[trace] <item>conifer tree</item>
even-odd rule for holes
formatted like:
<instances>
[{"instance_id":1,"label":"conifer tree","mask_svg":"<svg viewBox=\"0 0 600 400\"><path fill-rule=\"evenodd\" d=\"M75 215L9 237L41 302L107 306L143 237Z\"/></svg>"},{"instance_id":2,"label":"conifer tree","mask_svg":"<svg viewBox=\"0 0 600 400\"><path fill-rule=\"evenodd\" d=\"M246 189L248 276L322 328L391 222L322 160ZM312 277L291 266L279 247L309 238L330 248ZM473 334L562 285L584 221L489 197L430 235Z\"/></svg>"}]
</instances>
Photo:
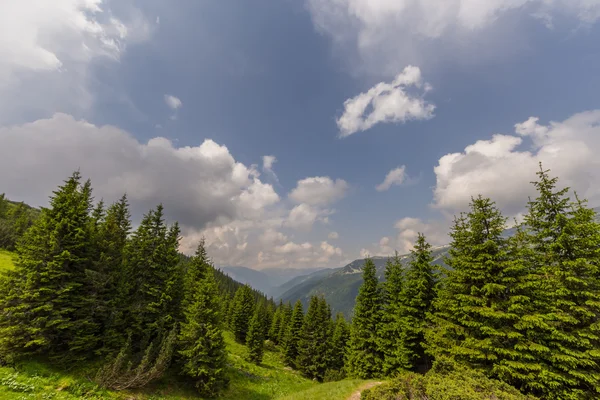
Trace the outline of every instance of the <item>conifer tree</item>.
<instances>
[{"instance_id":1,"label":"conifer tree","mask_svg":"<svg viewBox=\"0 0 600 400\"><path fill-rule=\"evenodd\" d=\"M257 307L251 319L248 330L246 342L248 348L250 361L256 364L260 364L262 361L264 350L264 340L261 307Z\"/></svg>"},{"instance_id":2,"label":"conifer tree","mask_svg":"<svg viewBox=\"0 0 600 400\"><path fill-rule=\"evenodd\" d=\"M293 311L290 301L284 304L282 311L281 320L278 336L278 342L280 345L284 345L287 332L292 316Z\"/></svg>"},{"instance_id":3,"label":"conifer tree","mask_svg":"<svg viewBox=\"0 0 600 400\"><path fill-rule=\"evenodd\" d=\"M279 344L278 337L279 332L281 325L282 316L283 310L283 303L281 299L279 305L274 314L269 331L268 336L271 341L276 344Z\"/></svg>"},{"instance_id":4,"label":"conifer tree","mask_svg":"<svg viewBox=\"0 0 600 400\"><path fill-rule=\"evenodd\" d=\"M382 369L383 375L390 375L402 367L402 350L400 347L400 339L402 332L401 314L403 282L403 267L397 251L395 256L387 261L386 265L385 274L386 280L383 285L382 298L383 296L383 308L380 325L378 328L378 345L383 355Z\"/></svg>"},{"instance_id":5,"label":"conifer tree","mask_svg":"<svg viewBox=\"0 0 600 400\"><path fill-rule=\"evenodd\" d=\"M240 287L236 292L234 299L234 307L232 317L232 329L236 341L240 343L246 343L246 339L248 332L250 321L255 311L254 298L251 287L247 284Z\"/></svg>"},{"instance_id":6,"label":"conifer tree","mask_svg":"<svg viewBox=\"0 0 600 400\"><path fill-rule=\"evenodd\" d=\"M19 257L10 295L6 299L0 319L0 334L4 351L13 352L44 352L54 358L67 359L85 358L97 345L98 339L97 333L98 327L92 316L93 305L85 272L90 266L90 235L91 185L89 181L82 184L80 172L76 172L53 193L49 208L43 210L41 216L26 234L18 248Z\"/></svg>"},{"instance_id":7,"label":"conifer tree","mask_svg":"<svg viewBox=\"0 0 600 400\"><path fill-rule=\"evenodd\" d=\"M350 334L350 328L342 313L338 313L336 317L333 334L330 342L331 356L330 368L334 370L341 371L344 369L344 365L346 349Z\"/></svg>"},{"instance_id":8,"label":"conifer tree","mask_svg":"<svg viewBox=\"0 0 600 400\"><path fill-rule=\"evenodd\" d=\"M294 368L297 368L298 349L304 318L303 306L299 299L295 304L289 323L287 326L286 332L283 344L284 348L284 360L287 365Z\"/></svg>"},{"instance_id":9,"label":"conifer tree","mask_svg":"<svg viewBox=\"0 0 600 400\"><path fill-rule=\"evenodd\" d=\"M144 349L155 340L163 340L179 319L180 304L178 304L182 290L178 250L179 234L179 228L177 224L167 228L164 219L163 205L158 205L155 209L148 212L143 218L138 228L134 233L126 248L124 265L129 299L128 321L133 337L132 341L138 350Z\"/></svg>"},{"instance_id":10,"label":"conifer tree","mask_svg":"<svg viewBox=\"0 0 600 400\"><path fill-rule=\"evenodd\" d=\"M511 245L503 235L506 220L490 199L479 196L472 200L469 213L456 218L451 233L452 240L450 254L447 264L452 268L446 271L448 275L443 287L434 303L436 310L433 317L436 327L427 333L428 351L436 357L448 356L473 368L481 370L491 376L498 376L501 368L505 365L519 362L522 356L521 352L517 349L517 342L521 334L513 325L519 320L518 310L526 295L522 283L525 279L524 270L511 261Z\"/></svg>"},{"instance_id":11,"label":"conifer tree","mask_svg":"<svg viewBox=\"0 0 600 400\"><path fill-rule=\"evenodd\" d=\"M436 291L437 276L432 263L431 247L423 234L419 233L414 247L411 251L412 258L409 268L406 273L406 277L403 289L401 293L400 322L401 326L399 347L401 364L403 368L408 369L428 370L431 366L431 361L425 351L425 331L427 327L427 315L431 313Z\"/></svg>"},{"instance_id":12,"label":"conifer tree","mask_svg":"<svg viewBox=\"0 0 600 400\"><path fill-rule=\"evenodd\" d=\"M535 184L539 197L530 201L525 219L525 243L528 256L522 258L527 265L530 273L537 278L533 287L532 303L516 326L524 336L518 345L525 358L525 362L508 364L501 372L516 380L515 384L549 399L583 399L599 397L600 383L600 329L597 324L600 319L600 276L598 270L600 263L600 226L595 220L595 213L578 199L572 204L567 195L568 188L557 190L557 178L552 178L541 166Z\"/></svg>"},{"instance_id":13,"label":"conifer tree","mask_svg":"<svg viewBox=\"0 0 600 400\"><path fill-rule=\"evenodd\" d=\"M298 354L296 361L297 368L308 378L322 381L326 371L330 367L332 354L330 345L332 336L331 313L328 305L323 297L317 296L312 296L310 300L308 309L304 319L297 348Z\"/></svg>"},{"instance_id":14,"label":"conifer tree","mask_svg":"<svg viewBox=\"0 0 600 400\"><path fill-rule=\"evenodd\" d=\"M363 269L363 283L360 288L356 301L352 323L346 363L349 375L357 378L368 379L382 374L383 355L380 350L377 334L377 330L380 326L381 321L382 305L381 293L376 275L376 267L371 259L367 257Z\"/></svg>"},{"instance_id":15,"label":"conifer tree","mask_svg":"<svg viewBox=\"0 0 600 400\"><path fill-rule=\"evenodd\" d=\"M208 263L204 246L204 241L201 241L189 264L185 278L184 305L184 320L181 325L179 337L179 344L183 365L183 372L195 380L197 388L201 396L214 397L227 386L226 368L227 354L221 328L222 324L218 290L211 267Z\"/></svg>"}]
</instances>

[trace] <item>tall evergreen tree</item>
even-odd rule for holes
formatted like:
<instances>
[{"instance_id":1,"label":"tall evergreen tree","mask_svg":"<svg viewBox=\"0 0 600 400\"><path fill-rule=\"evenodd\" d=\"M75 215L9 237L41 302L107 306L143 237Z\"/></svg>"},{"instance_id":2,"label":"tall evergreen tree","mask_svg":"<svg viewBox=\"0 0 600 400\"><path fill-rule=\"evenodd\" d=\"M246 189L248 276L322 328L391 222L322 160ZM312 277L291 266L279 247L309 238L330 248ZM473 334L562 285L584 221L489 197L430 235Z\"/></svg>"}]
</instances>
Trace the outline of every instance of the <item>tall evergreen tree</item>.
<instances>
[{"instance_id":1,"label":"tall evergreen tree","mask_svg":"<svg viewBox=\"0 0 600 400\"><path fill-rule=\"evenodd\" d=\"M330 342L331 358L330 368L341 372L344 368L345 357L347 344L350 336L350 328L342 313L338 313L336 317L333 334Z\"/></svg>"},{"instance_id":2,"label":"tall evergreen tree","mask_svg":"<svg viewBox=\"0 0 600 400\"><path fill-rule=\"evenodd\" d=\"M304 318L303 306L299 299L295 304L289 323L287 326L286 332L283 344L284 348L284 360L286 364L294 368L297 368L298 347L299 345Z\"/></svg>"},{"instance_id":3,"label":"tall evergreen tree","mask_svg":"<svg viewBox=\"0 0 600 400\"><path fill-rule=\"evenodd\" d=\"M326 371L330 367L331 363L332 350L330 346L332 334L331 313L328 305L323 297L317 296L312 296L303 323L297 348L298 354L296 361L296 366L306 377L322 381Z\"/></svg>"},{"instance_id":4,"label":"tall evergreen tree","mask_svg":"<svg viewBox=\"0 0 600 400\"><path fill-rule=\"evenodd\" d=\"M236 293L234 299L234 307L232 317L232 329L236 341L240 343L246 343L246 339L248 332L250 321L253 316L255 310L254 297L251 287L248 285L244 285L239 288Z\"/></svg>"},{"instance_id":5,"label":"tall evergreen tree","mask_svg":"<svg viewBox=\"0 0 600 400\"><path fill-rule=\"evenodd\" d=\"M274 343L279 345L278 336L281 325L282 316L283 310L283 303L281 299L279 304L273 316L273 317L269 331L268 338Z\"/></svg>"},{"instance_id":6,"label":"tall evergreen tree","mask_svg":"<svg viewBox=\"0 0 600 400\"><path fill-rule=\"evenodd\" d=\"M383 310L381 316L381 322L378 328L378 345L383 356L382 371L384 375L389 375L395 372L403 366L402 357L402 350L399 342L402 332L401 314L403 282L404 281L402 264L397 251L395 256L387 261L386 265L385 274L386 279L382 290Z\"/></svg>"},{"instance_id":7,"label":"tall evergreen tree","mask_svg":"<svg viewBox=\"0 0 600 400\"><path fill-rule=\"evenodd\" d=\"M567 195L568 189L557 189L557 178L552 178L541 166L535 184L539 196L529 202L528 212L525 217L525 244L528 257L522 257L532 275L537 278L532 293L534 307L526 308L523 316L516 326L524 336L518 345L525 358L525 362L508 364L502 372L517 381L514 383L547 399L585 399L599 397L600 383L600 330L599 326L600 314L600 226L595 220L595 213L578 199L572 204Z\"/></svg>"},{"instance_id":8,"label":"tall evergreen tree","mask_svg":"<svg viewBox=\"0 0 600 400\"><path fill-rule=\"evenodd\" d=\"M519 319L519 309L526 300L523 283L525 278L525 271L512 261L510 244L503 235L506 220L491 200L480 196L472 200L470 213L457 217L451 233L452 239L450 257L446 263L452 268L445 272L449 275L435 302L435 312L433 318L436 325L428 334L428 351L436 357L447 356L481 370L491 376L498 376L505 365L518 362L522 356L517 345L521 333L513 326Z\"/></svg>"},{"instance_id":9,"label":"tall evergreen tree","mask_svg":"<svg viewBox=\"0 0 600 400\"><path fill-rule=\"evenodd\" d=\"M262 320L262 313L260 307L256 307L255 311L250 321L246 342L248 348L250 361L256 364L260 364L262 361L264 350L264 332Z\"/></svg>"},{"instance_id":10,"label":"tall evergreen tree","mask_svg":"<svg viewBox=\"0 0 600 400\"><path fill-rule=\"evenodd\" d=\"M368 379L380 375L382 371L383 358L378 341L377 333L381 323L382 305L382 298L376 275L376 267L371 259L367 257L363 270L363 283L360 288L356 301L352 323L346 363L349 375L363 379Z\"/></svg>"},{"instance_id":11,"label":"tall evergreen tree","mask_svg":"<svg viewBox=\"0 0 600 400\"><path fill-rule=\"evenodd\" d=\"M280 345L284 345L287 332L290 322L291 322L293 310L290 302L286 302L283 306L279 331L278 336L278 342Z\"/></svg>"},{"instance_id":12,"label":"tall evergreen tree","mask_svg":"<svg viewBox=\"0 0 600 400\"><path fill-rule=\"evenodd\" d=\"M0 334L5 351L19 352L28 351L39 351L61 359L84 358L98 345L98 327L92 317L93 302L90 297L86 271L90 266L90 234L91 186L89 181L82 184L80 172L76 172L52 194L49 208L43 210L41 217L26 234L18 248L17 273L13 275L13 288L5 302L0 319Z\"/></svg>"},{"instance_id":13,"label":"tall evergreen tree","mask_svg":"<svg viewBox=\"0 0 600 400\"><path fill-rule=\"evenodd\" d=\"M427 327L427 315L431 313L435 297L437 276L432 263L431 247L423 234L419 233L414 247L411 251L412 259L406 274L405 284L401 293L400 322L401 326L399 347L401 364L403 368L408 369L428 370L431 366L431 361L425 351L425 331Z\"/></svg>"},{"instance_id":14,"label":"tall evergreen tree","mask_svg":"<svg viewBox=\"0 0 600 400\"><path fill-rule=\"evenodd\" d=\"M222 326L221 307L219 303L219 293L212 269L208 262L204 245L204 241L201 241L194 256L189 264L185 278L184 305L184 320L181 325L179 337L179 352L183 359L183 372L194 379L199 392L203 396L214 397L227 386L228 382L226 371L227 354L221 328Z\"/></svg>"}]
</instances>

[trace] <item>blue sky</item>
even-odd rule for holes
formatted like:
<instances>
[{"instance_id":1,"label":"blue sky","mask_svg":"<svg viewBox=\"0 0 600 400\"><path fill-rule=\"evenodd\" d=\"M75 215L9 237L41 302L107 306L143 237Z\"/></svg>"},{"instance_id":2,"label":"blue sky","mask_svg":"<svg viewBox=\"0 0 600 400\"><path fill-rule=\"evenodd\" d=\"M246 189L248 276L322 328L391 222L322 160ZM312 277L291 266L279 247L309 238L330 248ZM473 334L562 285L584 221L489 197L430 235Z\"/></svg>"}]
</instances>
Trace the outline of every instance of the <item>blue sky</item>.
<instances>
[{"instance_id":1,"label":"blue sky","mask_svg":"<svg viewBox=\"0 0 600 400\"><path fill-rule=\"evenodd\" d=\"M178 219L185 229L181 249L189 252L203 235L216 264L259 268L337 266L365 254L381 255L408 251L418 231L425 233L434 245L446 244L450 216L467 208L470 195L490 195L509 218L520 216L539 160L595 205L600 204L600 169L595 156L600 147L600 46L600 0L504 0L488 1L361 0L151 1L61 0L54 2L11 0L0 6L0 36L10 39L0 45L0 190L12 198L43 206L51 189L76 168L91 178L98 197L111 202L127 191L135 218L160 201L164 203L170 220ZM397 168L393 179L382 185L387 174Z\"/></svg>"}]
</instances>

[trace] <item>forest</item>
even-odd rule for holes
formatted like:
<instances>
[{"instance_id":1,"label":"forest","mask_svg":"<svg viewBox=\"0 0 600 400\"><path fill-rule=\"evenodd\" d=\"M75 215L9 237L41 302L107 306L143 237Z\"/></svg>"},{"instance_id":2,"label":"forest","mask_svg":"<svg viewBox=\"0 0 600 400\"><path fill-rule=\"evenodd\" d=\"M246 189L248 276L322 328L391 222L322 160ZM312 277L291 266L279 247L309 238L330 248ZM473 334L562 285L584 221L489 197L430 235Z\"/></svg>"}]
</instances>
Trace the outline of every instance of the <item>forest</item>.
<instances>
[{"instance_id":1,"label":"forest","mask_svg":"<svg viewBox=\"0 0 600 400\"><path fill-rule=\"evenodd\" d=\"M473 196L468 211L455 217L450 230L451 248L443 269L433 262L431 247L425 236L419 233L409 266L404 268L397 254L387 261L384 283L377 280L374 263L368 258L363 267L363 281L350 322L340 313L334 316L323 296L313 296L305 311L301 302L277 303L247 285L239 284L215 268L201 239L192 258L179 253L180 230L177 222L167 226L162 204L146 213L134 231L126 195L110 206L93 199L91 182L76 172L52 193L48 207L38 212L0 197L0 247L16 251L15 268L0 276L0 364L17 367L22 360L35 358L64 369L83 364L96 366L91 380L101 387L116 391L142 388L167 376L178 375L202 397L213 398L226 392L231 380L231 355L227 352L226 335L247 349L247 361L260 366L267 351L277 353L287 367L310 380L321 382L377 379L384 383L363 392L361 399L591 399L600 398L600 229L594 210L567 188L560 188L559 181L540 165L535 183L536 197L529 199L523 219L510 224L490 198ZM516 225L515 235L504 235L508 226Z\"/></svg>"}]
</instances>

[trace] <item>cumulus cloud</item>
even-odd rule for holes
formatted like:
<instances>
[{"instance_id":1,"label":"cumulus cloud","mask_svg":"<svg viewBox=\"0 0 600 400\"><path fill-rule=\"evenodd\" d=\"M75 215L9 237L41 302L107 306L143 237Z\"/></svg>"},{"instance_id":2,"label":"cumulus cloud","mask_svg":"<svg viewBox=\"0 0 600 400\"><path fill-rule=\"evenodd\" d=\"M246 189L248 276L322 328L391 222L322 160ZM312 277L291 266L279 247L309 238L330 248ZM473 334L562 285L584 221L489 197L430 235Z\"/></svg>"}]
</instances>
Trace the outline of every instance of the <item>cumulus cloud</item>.
<instances>
[{"instance_id":1,"label":"cumulus cloud","mask_svg":"<svg viewBox=\"0 0 600 400\"><path fill-rule=\"evenodd\" d=\"M297 185L289 194L289 198L298 203L305 203L309 205L320 206L328 205L342 199L347 193L349 186L346 181L340 179L332 180L330 177L324 176L306 178L298 181Z\"/></svg>"},{"instance_id":2,"label":"cumulus cloud","mask_svg":"<svg viewBox=\"0 0 600 400\"><path fill-rule=\"evenodd\" d=\"M263 163L262 168L263 172L269 175L277 182L279 182L276 174L273 169L273 165L277 162L277 158L275 156L271 155L266 155L264 156L263 157Z\"/></svg>"},{"instance_id":3,"label":"cumulus cloud","mask_svg":"<svg viewBox=\"0 0 600 400\"><path fill-rule=\"evenodd\" d=\"M183 105L182 101L178 98L172 95L165 95L164 98L166 105L173 110L177 110L178 109Z\"/></svg>"},{"instance_id":4,"label":"cumulus cloud","mask_svg":"<svg viewBox=\"0 0 600 400\"><path fill-rule=\"evenodd\" d=\"M142 144L127 132L112 126L98 126L59 112L52 117L25 124L0 128L0 189L10 198L38 206L46 206L50 192L76 169L80 169L84 177L91 178L95 198L111 202L127 192L135 220L139 221L141 214L163 202L169 221L178 220L182 227L183 237L180 250L192 254L200 238L205 237L209 253L217 265L240 265L257 268L294 266L307 267L339 265L342 255L342 250L325 242L297 242L282 230L288 228L286 221L294 221L296 227L303 228L317 221L326 222L328 210L302 203L289 210L271 185L262 181L255 165L247 166L235 160L227 147L208 139L196 146L177 147L166 138L156 137Z\"/></svg>"},{"instance_id":5,"label":"cumulus cloud","mask_svg":"<svg viewBox=\"0 0 600 400\"><path fill-rule=\"evenodd\" d=\"M400 185L404 183L406 179L406 168L403 164L403 166L398 167L389 171L382 183L376 186L376 191L386 191L390 189L394 185Z\"/></svg>"},{"instance_id":6,"label":"cumulus cloud","mask_svg":"<svg viewBox=\"0 0 600 400\"><path fill-rule=\"evenodd\" d=\"M561 185L572 187L581 196L589 199L593 206L600 205L600 161L597 156L600 149L600 109L576 114L561 122L551 122L545 125L539 123L538 118L531 117L526 122L515 124L515 135L495 134L488 140L480 140L466 147L463 152L444 155L434 169L437 181L434 191L434 207L447 212L455 212L466 209L471 197L480 194L491 197L508 216L518 215L523 209L529 195L535 194L530 182L535 180L539 160L547 168L552 169L551 174L559 177Z\"/></svg>"},{"instance_id":7,"label":"cumulus cloud","mask_svg":"<svg viewBox=\"0 0 600 400\"><path fill-rule=\"evenodd\" d=\"M343 138L360 131L364 131L379 123L404 122L411 120L421 120L433 118L435 106L425 101L423 97L432 87L428 84L423 82L420 69L414 66L408 66L390 83L380 82L369 90L345 101L343 115L336 121L340 131L339 136ZM421 89L416 93L409 92L409 88Z\"/></svg>"},{"instance_id":8,"label":"cumulus cloud","mask_svg":"<svg viewBox=\"0 0 600 400\"><path fill-rule=\"evenodd\" d=\"M52 118L44 119L18 126L0 128L0 185L8 196L36 205L44 205L48 195L58 183L75 169L80 168L83 174L90 177L97 192L95 196L113 200L127 191L131 201L143 211L161 202L170 210L171 216L185 225L200 227L218 219L232 219L250 216L260 216L263 209L279 202L279 197L271 185L261 182L256 171L235 160L227 148L208 139L196 147L174 147L170 141L161 137L154 138L145 143L140 143L128 133L112 126L97 126L64 114L55 114ZM19 175L8 172L19 170Z\"/></svg>"},{"instance_id":9,"label":"cumulus cloud","mask_svg":"<svg viewBox=\"0 0 600 400\"><path fill-rule=\"evenodd\" d=\"M495 44L493 51L498 53L503 42L495 39L500 36L509 41L512 48L515 44L511 37L523 39L523 34L516 32L520 27L515 25L514 13L520 13L539 20L541 24L551 27L553 15L564 15L577 19L584 24L592 24L600 18L600 1L596 0L434 0L305 0L316 29L330 36L336 45L357 54L364 67L371 72L388 74L395 69L410 62L436 61L448 54L461 57L463 49L468 49L480 59L491 43ZM512 24L505 23L510 18ZM477 50L472 51L475 45Z\"/></svg>"},{"instance_id":10,"label":"cumulus cloud","mask_svg":"<svg viewBox=\"0 0 600 400\"><path fill-rule=\"evenodd\" d=\"M128 45L148 38L150 33L147 23L138 10L132 6L128 0L119 5L120 10L128 12L115 15L104 0L58 0L49 2L41 0L9 0L0 2L0 58L0 121L17 120L28 112L39 111L53 112L59 107L64 110L80 111L89 109L95 99L88 90L89 76L89 65L97 58L118 61Z\"/></svg>"}]
</instances>

